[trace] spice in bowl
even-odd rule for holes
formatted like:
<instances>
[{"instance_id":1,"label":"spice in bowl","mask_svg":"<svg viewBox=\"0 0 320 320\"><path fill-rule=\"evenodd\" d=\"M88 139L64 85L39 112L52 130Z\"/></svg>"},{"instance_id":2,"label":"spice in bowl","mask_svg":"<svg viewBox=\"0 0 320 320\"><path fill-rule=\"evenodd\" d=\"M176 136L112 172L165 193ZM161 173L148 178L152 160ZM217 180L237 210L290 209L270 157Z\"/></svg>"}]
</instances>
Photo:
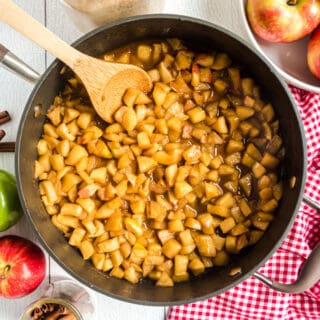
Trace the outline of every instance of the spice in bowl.
<instances>
[{"instance_id":1,"label":"spice in bowl","mask_svg":"<svg viewBox=\"0 0 320 320\"><path fill-rule=\"evenodd\" d=\"M44 298L46 299L41 299L35 302L29 306L24 314L20 320L81 320L83 319L79 312L68 302L64 300L60 299Z\"/></svg>"}]
</instances>

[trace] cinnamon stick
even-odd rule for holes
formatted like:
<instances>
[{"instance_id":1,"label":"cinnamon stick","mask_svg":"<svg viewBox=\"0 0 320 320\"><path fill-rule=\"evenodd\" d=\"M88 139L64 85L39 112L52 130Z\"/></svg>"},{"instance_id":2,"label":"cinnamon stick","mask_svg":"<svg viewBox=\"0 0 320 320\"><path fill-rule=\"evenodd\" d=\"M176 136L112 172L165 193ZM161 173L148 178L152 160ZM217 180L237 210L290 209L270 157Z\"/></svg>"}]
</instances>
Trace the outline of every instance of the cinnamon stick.
<instances>
[{"instance_id":1,"label":"cinnamon stick","mask_svg":"<svg viewBox=\"0 0 320 320\"><path fill-rule=\"evenodd\" d=\"M0 129L0 139L1 141L4 136L5 136L6 132L2 129Z\"/></svg>"},{"instance_id":2,"label":"cinnamon stick","mask_svg":"<svg viewBox=\"0 0 320 320\"><path fill-rule=\"evenodd\" d=\"M0 152L15 152L15 142L0 142Z\"/></svg>"},{"instance_id":3,"label":"cinnamon stick","mask_svg":"<svg viewBox=\"0 0 320 320\"><path fill-rule=\"evenodd\" d=\"M6 111L1 111L0 114L0 124L3 124L11 120L11 117L8 111L4 110Z\"/></svg>"}]
</instances>

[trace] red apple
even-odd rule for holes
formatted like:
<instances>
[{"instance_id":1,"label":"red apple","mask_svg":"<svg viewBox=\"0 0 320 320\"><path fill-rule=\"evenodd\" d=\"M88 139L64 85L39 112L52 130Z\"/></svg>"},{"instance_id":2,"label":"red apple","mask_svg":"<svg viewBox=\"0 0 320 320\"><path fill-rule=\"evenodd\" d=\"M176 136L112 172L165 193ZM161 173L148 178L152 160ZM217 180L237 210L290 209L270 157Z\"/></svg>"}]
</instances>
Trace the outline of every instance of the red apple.
<instances>
[{"instance_id":1,"label":"red apple","mask_svg":"<svg viewBox=\"0 0 320 320\"><path fill-rule=\"evenodd\" d=\"M30 293L38 287L44 279L46 271L46 262L44 253L38 246L29 240L16 236L8 235L0 238L0 296L3 296L7 298L15 298L24 296Z\"/></svg>"},{"instance_id":2,"label":"red apple","mask_svg":"<svg viewBox=\"0 0 320 320\"><path fill-rule=\"evenodd\" d=\"M291 42L302 38L313 31L320 23L320 0L247 0L246 8L247 16L252 29L259 36L267 41L276 42Z\"/></svg>"},{"instance_id":3,"label":"red apple","mask_svg":"<svg viewBox=\"0 0 320 320\"><path fill-rule=\"evenodd\" d=\"M319 79L320 79L320 25L312 34L310 38L308 43L307 54L307 61L309 68L313 75Z\"/></svg>"}]
</instances>

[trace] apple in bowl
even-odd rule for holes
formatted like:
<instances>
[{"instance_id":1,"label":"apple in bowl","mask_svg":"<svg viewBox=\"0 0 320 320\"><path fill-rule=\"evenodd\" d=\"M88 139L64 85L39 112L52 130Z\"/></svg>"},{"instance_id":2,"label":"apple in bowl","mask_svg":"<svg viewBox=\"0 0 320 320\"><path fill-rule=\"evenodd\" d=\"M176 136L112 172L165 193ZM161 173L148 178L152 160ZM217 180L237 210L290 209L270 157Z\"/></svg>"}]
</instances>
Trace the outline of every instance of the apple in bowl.
<instances>
[{"instance_id":1,"label":"apple in bowl","mask_svg":"<svg viewBox=\"0 0 320 320\"><path fill-rule=\"evenodd\" d=\"M310 38L308 43L307 54L307 61L309 68L312 73L316 78L320 79L320 25L312 34Z\"/></svg>"},{"instance_id":2,"label":"apple in bowl","mask_svg":"<svg viewBox=\"0 0 320 320\"><path fill-rule=\"evenodd\" d=\"M273 42L291 42L302 38L312 32L320 23L320 0L247 0L246 11L247 17L251 27L258 36L265 40Z\"/></svg>"}]
</instances>

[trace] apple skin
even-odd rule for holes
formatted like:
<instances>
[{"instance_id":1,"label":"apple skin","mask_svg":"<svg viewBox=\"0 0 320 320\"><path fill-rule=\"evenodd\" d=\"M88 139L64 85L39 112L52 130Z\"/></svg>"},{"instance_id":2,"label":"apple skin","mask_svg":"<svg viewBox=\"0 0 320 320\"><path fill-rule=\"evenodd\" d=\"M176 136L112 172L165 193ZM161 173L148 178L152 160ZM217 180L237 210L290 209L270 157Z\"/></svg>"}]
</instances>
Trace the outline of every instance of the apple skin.
<instances>
[{"instance_id":1,"label":"apple skin","mask_svg":"<svg viewBox=\"0 0 320 320\"><path fill-rule=\"evenodd\" d=\"M302 38L313 31L320 23L320 0L291 0L291 2L296 2L296 4L289 5L287 0L247 0L246 9L247 17L251 27L258 36L270 42L291 42Z\"/></svg>"},{"instance_id":2,"label":"apple skin","mask_svg":"<svg viewBox=\"0 0 320 320\"><path fill-rule=\"evenodd\" d=\"M32 292L40 285L44 278L46 273L46 260L42 249L34 243L27 239L21 237L10 235L0 237L0 296L8 298L16 298L24 296Z\"/></svg>"},{"instance_id":3,"label":"apple skin","mask_svg":"<svg viewBox=\"0 0 320 320\"><path fill-rule=\"evenodd\" d=\"M312 73L316 78L320 79L320 25L312 34L309 40L307 50L307 63L309 68Z\"/></svg>"}]
</instances>

